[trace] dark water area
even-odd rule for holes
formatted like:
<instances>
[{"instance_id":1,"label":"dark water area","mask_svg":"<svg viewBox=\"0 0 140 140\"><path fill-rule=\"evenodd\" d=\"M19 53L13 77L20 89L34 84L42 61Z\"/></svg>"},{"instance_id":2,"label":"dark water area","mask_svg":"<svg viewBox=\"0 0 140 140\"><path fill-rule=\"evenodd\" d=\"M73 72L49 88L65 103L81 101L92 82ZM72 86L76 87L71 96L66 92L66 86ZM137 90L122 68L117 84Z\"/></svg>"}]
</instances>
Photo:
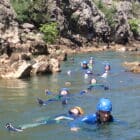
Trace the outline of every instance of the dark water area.
<instances>
[{"instance_id":1,"label":"dark water area","mask_svg":"<svg viewBox=\"0 0 140 140\"><path fill-rule=\"evenodd\" d=\"M73 140L100 140L140 140L140 74L136 74L128 72L125 72L125 68L121 66L124 61L140 61L140 57L133 55L129 53L105 52L100 52L98 53L79 54L74 56L74 63L72 63L69 58L72 56L68 56L68 61L62 63L62 72L57 74L40 76L22 80L0 80L0 136L2 140L20 140L18 139L27 140L47 140ZM9 133L4 126L7 122L11 122L15 126L26 124L37 121L49 116L53 116L59 114L66 113L69 108L76 105L80 106L85 110L85 114L94 113L96 110L96 105L100 97L106 97L111 100L113 105L113 109L112 113L115 119L121 121L118 123L114 123L97 128L93 125L85 125L77 132L71 132L69 127L68 122L65 121L59 124L44 125L32 128L29 128L19 133ZM88 86L89 79L85 79L84 74L80 67L80 62L88 59L92 56L95 61L94 72L97 74L102 74L104 70L104 64L108 62L111 66L111 70L109 75L106 79L96 75L95 77L99 83L102 83L109 86L109 90L104 90L101 88L93 89L90 94L81 95L77 94ZM46 100L50 96L46 96L44 90L47 88L53 92L58 92L61 87L66 87L65 82L71 82L71 86L67 86L72 94L72 97L66 106L63 106L60 102L56 102L49 104L46 106L39 106L36 101L36 98L39 97ZM71 69L71 75L66 74Z\"/></svg>"}]
</instances>

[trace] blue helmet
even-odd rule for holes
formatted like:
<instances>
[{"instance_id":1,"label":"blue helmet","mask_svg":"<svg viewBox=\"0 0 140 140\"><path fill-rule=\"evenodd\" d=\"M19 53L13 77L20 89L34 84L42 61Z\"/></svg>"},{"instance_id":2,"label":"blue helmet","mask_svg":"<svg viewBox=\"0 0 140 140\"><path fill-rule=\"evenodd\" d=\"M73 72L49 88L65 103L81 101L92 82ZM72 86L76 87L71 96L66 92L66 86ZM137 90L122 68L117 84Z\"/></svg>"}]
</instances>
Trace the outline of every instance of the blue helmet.
<instances>
[{"instance_id":1,"label":"blue helmet","mask_svg":"<svg viewBox=\"0 0 140 140\"><path fill-rule=\"evenodd\" d=\"M97 111L106 111L111 112L112 110L112 103L109 99L105 98L101 98L98 103L97 106Z\"/></svg>"},{"instance_id":2,"label":"blue helmet","mask_svg":"<svg viewBox=\"0 0 140 140\"><path fill-rule=\"evenodd\" d=\"M82 63L83 64L87 65L88 63L88 62L84 60Z\"/></svg>"},{"instance_id":3,"label":"blue helmet","mask_svg":"<svg viewBox=\"0 0 140 140\"><path fill-rule=\"evenodd\" d=\"M65 91L69 92L69 89L67 88L61 88L60 91Z\"/></svg>"},{"instance_id":4,"label":"blue helmet","mask_svg":"<svg viewBox=\"0 0 140 140\"><path fill-rule=\"evenodd\" d=\"M104 66L106 70L110 70L111 68L110 64L108 63L106 64L104 65L106 66Z\"/></svg>"}]
</instances>

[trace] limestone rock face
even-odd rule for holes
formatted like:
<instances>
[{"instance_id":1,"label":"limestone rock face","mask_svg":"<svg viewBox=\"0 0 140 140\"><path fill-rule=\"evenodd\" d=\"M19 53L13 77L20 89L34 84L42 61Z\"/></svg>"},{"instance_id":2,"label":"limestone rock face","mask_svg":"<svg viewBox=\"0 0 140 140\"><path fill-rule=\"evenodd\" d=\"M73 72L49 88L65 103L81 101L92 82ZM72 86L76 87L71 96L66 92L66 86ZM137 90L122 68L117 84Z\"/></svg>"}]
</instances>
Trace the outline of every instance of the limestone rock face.
<instances>
[{"instance_id":1,"label":"limestone rock face","mask_svg":"<svg viewBox=\"0 0 140 140\"><path fill-rule=\"evenodd\" d=\"M85 37L86 39L91 40L97 36L103 39L109 35L110 29L110 28L105 20L105 18L104 14L100 11L92 0L69 0L69 5L67 6L67 10L69 10L69 13L64 12L64 15L67 15L66 18L67 16L70 20L69 19L70 30L75 33L79 34ZM68 15L70 13L72 13L69 16Z\"/></svg>"},{"instance_id":2,"label":"limestone rock face","mask_svg":"<svg viewBox=\"0 0 140 140\"><path fill-rule=\"evenodd\" d=\"M133 17L131 10L132 12L132 4L129 2L125 1L123 2L119 2L116 6L117 11L116 16L115 34L115 42L118 43L124 44L128 42L131 37L132 39L132 32L130 31L130 27L128 22L128 18L129 19Z\"/></svg>"},{"instance_id":3,"label":"limestone rock face","mask_svg":"<svg viewBox=\"0 0 140 140\"><path fill-rule=\"evenodd\" d=\"M6 65L3 67L3 71L0 72L0 78L6 79L15 78L17 79L22 78L29 77L30 75L31 68L31 64L26 62L27 61L23 61L24 60L20 61L17 61L10 66L8 65Z\"/></svg>"},{"instance_id":4,"label":"limestone rock face","mask_svg":"<svg viewBox=\"0 0 140 140\"><path fill-rule=\"evenodd\" d=\"M18 33L19 33L18 28L18 23L15 21L16 15L11 5L9 0L1 0L0 3L0 41L5 41L9 43L16 43L20 41Z\"/></svg>"},{"instance_id":5,"label":"limestone rock face","mask_svg":"<svg viewBox=\"0 0 140 140\"><path fill-rule=\"evenodd\" d=\"M127 69L128 71L136 73L140 73L140 62L136 61L134 62L124 62L123 64Z\"/></svg>"}]
</instances>

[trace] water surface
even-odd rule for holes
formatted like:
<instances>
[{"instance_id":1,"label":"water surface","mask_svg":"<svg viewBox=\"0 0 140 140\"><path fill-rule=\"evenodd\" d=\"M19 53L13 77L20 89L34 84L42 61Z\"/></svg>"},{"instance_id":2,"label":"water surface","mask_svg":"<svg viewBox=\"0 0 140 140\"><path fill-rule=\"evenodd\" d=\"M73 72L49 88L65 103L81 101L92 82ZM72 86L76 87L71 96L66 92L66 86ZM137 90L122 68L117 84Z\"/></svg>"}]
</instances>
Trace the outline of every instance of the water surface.
<instances>
[{"instance_id":1,"label":"water surface","mask_svg":"<svg viewBox=\"0 0 140 140\"><path fill-rule=\"evenodd\" d=\"M125 68L121 66L124 61L140 61L140 57L127 53L105 52L99 52L101 53L80 54L74 56L74 63L72 63L69 58L68 61L62 63L62 72L57 74L34 77L22 80L0 80L0 122L0 135L2 140L20 140L18 139L27 140L47 140L45 139L52 140L73 140L100 140L140 140L140 110L139 112L140 105L140 74L134 74L129 72L125 72ZM57 114L66 113L69 108L76 105L83 107L86 113L92 113L96 111L96 105L100 97L106 97L110 98L113 104L113 109L112 113L114 117L122 122L122 123L108 125L98 128L92 125L88 126L84 126L77 132L72 132L70 131L68 123L66 122L59 124L54 124L41 126L27 129L20 133L9 133L3 126L8 122L10 122L16 126L27 123L34 122L48 116L53 116ZM91 55L95 60L95 66L94 70L96 74L103 74L103 68L105 63L109 62L111 66L111 71L109 76L106 80L100 77L96 77L99 83L103 83L109 86L110 89L105 91L102 89L98 89L92 90L91 94L88 94L83 96L79 96L78 93L82 90L86 88L88 84L88 80L84 79L83 72L80 67L80 62L86 59L89 59ZM65 87L65 82L70 81L72 85L68 87L72 93L72 99L70 100L68 105L64 106L59 102L50 104L47 106L39 106L36 101L36 98L39 97L45 99L49 98L45 94L44 90L47 88L52 91L57 93L61 87ZM68 69L72 71L71 76L67 74Z\"/></svg>"}]
</instances>

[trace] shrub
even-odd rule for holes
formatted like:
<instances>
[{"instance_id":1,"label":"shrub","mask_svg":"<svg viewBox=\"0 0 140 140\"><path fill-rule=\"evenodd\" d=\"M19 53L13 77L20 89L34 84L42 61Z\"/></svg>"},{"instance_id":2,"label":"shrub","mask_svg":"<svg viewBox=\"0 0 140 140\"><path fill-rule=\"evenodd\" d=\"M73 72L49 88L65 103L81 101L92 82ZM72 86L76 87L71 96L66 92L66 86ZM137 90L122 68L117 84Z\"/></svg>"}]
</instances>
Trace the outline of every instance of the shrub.
<instances>
[{"instance_id":1,"label":"shrub","mask_svg":"<svg viewBox=\"0 0 140 140\"><path fill-rule=\"evenodd\" d=\"M95 1L96 4L99 9L103 12L108 23L111 28L114 28L115 23L114 18L116 11L117 11L115 6L113 5L110 7L109 7L105 4L104 4L102 0L98 0L100 1Z\"/></svg>"},{"instance_id":2,"label":"shrub","mask_svg":"<svg viewBox=\"0 0 140 140\"><path fill-rule=\"evenodd\" d=\"M132 33L133 31L134 36L137 36L138 35L140 31L139 30L140 20L136 19L132 19L128 21L130 22L129 23Z\"/></svg>"},{"instance_id":3,"label":"shrub","mask_svg":"<svg viewBox=\"0 0 140 140\"><path fill-rule=\"evenodd\" d=\"M44 33L44 39L47 43L51 44L55 42L59 35L59 32L57 26L59 25L55 22L51 22L51 23L42 24L40 28L39 28L42 33Z\"/></svg>"},{"instance_id":4,"label":"shrub","mask_svg":"<svg viewBox=\"0 0 140 140\"><path fill-rule=\"evenodd\" d=\"M20 23L27 22L29 18L28 15L28 11L30 3L30 1L28 0L19 0L21 1L17 0L12 0L10 1L17 15L17 19Z\"/></svg>"}]
</instances>

